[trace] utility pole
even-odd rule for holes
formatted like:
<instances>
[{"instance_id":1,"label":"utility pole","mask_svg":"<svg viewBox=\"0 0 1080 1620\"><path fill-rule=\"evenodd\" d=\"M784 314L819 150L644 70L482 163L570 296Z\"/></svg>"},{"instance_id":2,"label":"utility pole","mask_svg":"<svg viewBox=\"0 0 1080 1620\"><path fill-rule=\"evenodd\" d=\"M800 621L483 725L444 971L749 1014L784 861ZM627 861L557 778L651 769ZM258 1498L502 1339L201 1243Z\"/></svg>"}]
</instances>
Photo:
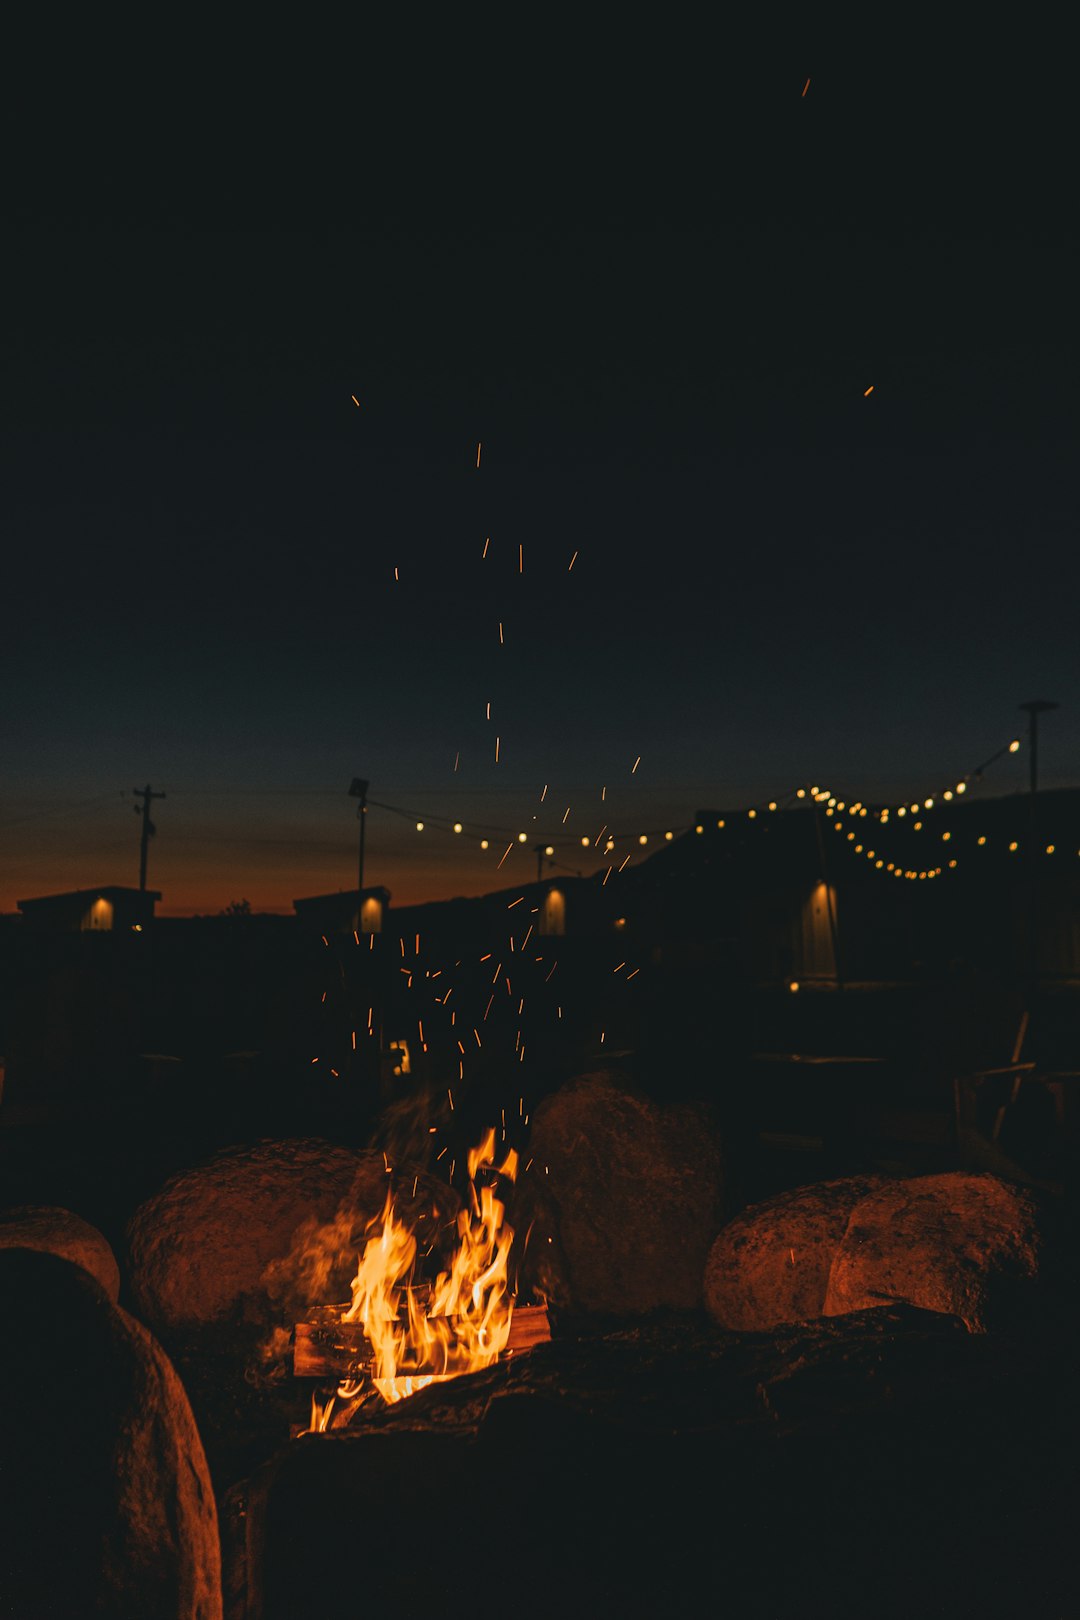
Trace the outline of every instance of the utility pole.
<instances>
[{"instance_id":1,"label":"utility pole","mask_svg":"<svg viewBox=\"0 0 1080 1620\"><path fill-rule=\"evenodd\" d=\"M1043 700L1033 700L1018 706L1029 713L1029 769L1030 791L1032 798L1032 807L1034 812L1034 797L1037 791L1037 758L1038 736L1038 714L1054 710L1059 707L1059 703Z\"/></svg>"},{"instance_id":2,"label":"utility pole","mask_svg":"<svg viewBox=\"0 0 1080 1620\"><path fill-rule=\"evenodd\" d=\"M359 825L358 886L358 914L357 927L360 927L360 913L363 902L366 815L367 805L367 793L370 783L366 780L354 777L349 789L349 795L359 799L357 814Z\"/></svg>"},{"instance_id":3,"label":"utility pole","mask_svg":"<svg viewBox=\"0 0 1080 1620\"><path fill-rule=\"evenodd\" d=\"M1044 700L1031 700L1018 706L1029 714L1029 796L1030 810L1026 857L1026 866L1028 877L1028 967L1030 983L1029 999L1038 981L1038 936L1040 921L1040 908L1037 814L1036 816L1038 776L1037 758L1038 744L1038 716L1060 706L1055 702Z\"/></svg>"},{"instance_id":4,"label":"utility pole","mask_svg":"<svg viewBox=\"0 0 1080 1620\"><path fill-rule=\"evenodd\" d=\"M165 792L154 792L148 783L144 788L133 790L135 797L142 799L142 807L135 806L134 810L137 815L141 815L142 821L140 852L140 878L139 887L141 893L146 891L148 844L149 838L157 832L149 817L150 803L153 799L165 799Z\"/></svg>"},{"instance_id":5,"label":"utility pole","mask_svg":"<svg viewBox=\"0 0 1080 1620\"><path fill-rule=\"evenodd\" d=\"M537 876L536 880L538 884L542 881L544 857L548 852L548 846L543 844L538 844L534 846L534 852L537 857Z\"/></svg>"}]
</instances>

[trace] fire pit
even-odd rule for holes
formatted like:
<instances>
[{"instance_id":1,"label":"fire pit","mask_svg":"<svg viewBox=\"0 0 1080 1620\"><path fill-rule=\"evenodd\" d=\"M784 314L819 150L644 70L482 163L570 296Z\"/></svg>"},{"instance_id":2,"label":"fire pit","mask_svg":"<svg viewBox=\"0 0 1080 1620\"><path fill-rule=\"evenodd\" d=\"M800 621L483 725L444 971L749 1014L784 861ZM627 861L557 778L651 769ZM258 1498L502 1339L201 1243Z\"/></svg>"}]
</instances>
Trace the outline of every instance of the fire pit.
<instances>
[{"instance_id":1,"label":"fire pit","mask_svg":"<svg viewBox=\"0 0 1080 1620\"><path fill-rule=\"evenodd\" d=\"M372 1222L351 1288L351 1303L315 1307L308 1320L295 1324L292 1351L294 1377L320 1381L311 1394L311 1422L298 1433L343 1427L363 1403L375 1398L390 1405L415 1394L433 1382L483 1370L499 1360L551 1338L545 1305L516 1307L516 1294L511 1285L510 1261L515 1235L498 1192L501 1181L513 1183L518 1168L518 1154L510 1148L497 1166L495 1131L492 1127L468 1157L468 1195L454 1222L446 1266L427 1282L419 1274L421 1251L417 1229L400 1215L391 1184L380 1216ZM439 1232L430 1236L424 1259L438 1251Z\"/></svg>"}]
</instances>

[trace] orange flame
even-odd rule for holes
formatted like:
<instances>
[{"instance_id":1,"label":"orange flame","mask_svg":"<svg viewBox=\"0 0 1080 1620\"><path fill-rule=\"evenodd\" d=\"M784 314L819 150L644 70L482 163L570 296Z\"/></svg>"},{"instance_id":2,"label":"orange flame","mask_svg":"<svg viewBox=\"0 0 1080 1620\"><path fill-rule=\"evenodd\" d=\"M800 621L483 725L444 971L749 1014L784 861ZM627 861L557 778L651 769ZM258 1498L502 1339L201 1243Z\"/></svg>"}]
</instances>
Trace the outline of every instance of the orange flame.
<instances>
[{"instance_id":1,"label":"orange flame","mask_svg":"<svg viewBox=\"0 0 1080 1620\"><path fill-rule=\"evenodd\" d=\"M398 1401L434 1381L482 1369L497 1360L508 1340L513 1307L507 1267L515 1233L505 1221L505 1205L496 1195L499 1177L516 1178L518 1157L511 1148L501 1166L495 1167L495 1132L493 1128L468 1156L470 1204L457 1216L457 1242L448 1271L440 1272L429 1294L414 1284L417 1254L416 1235L396 1218L393 1194L389 1192L381 1216L381 1229L367 1240L352 1286L352 1303L343 1320L360 1322L374 1354L374 1386L388 1403ZM481 1169L493 1171L493 1181L476 1189L476 1176Z\"/></svg>"}]
</instances>

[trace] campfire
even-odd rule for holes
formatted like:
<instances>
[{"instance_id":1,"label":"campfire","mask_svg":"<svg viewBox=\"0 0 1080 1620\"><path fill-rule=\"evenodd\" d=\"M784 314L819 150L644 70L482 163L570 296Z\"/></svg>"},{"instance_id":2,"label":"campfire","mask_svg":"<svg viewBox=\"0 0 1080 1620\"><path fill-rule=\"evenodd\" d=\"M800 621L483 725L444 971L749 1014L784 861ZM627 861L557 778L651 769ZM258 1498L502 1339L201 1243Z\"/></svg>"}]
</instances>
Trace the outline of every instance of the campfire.
<instances>
[{"instance_id":1,"label":"campfire","mask_svg":"<svg viewBox=\"0 0 1080 1620\"><path fill-rule=\"evenodd\" d=\"M515 1235L499 1192L502 1182L514 1183L519 1165L516 1150L508 1149L501 1165L496 1163L496 1139L493 1127L468 1155L468 1196L454 1223L454 1239L448 1263L432 1280L423 1278L417 1230L403 1217L391 1186L381 1213L367 1225L368 1236L351 1285L351 1302L314 1308L294 1329L293 1376L323 1381L312 1394L311 1419L303 1433L342 1427L373 1393L385 1403L400 1402L428 1385L487 1368L503 1356L508 1356L551 1338L546 1305L517 1306L509 1264Z\"/></svg>"}]
</instances>

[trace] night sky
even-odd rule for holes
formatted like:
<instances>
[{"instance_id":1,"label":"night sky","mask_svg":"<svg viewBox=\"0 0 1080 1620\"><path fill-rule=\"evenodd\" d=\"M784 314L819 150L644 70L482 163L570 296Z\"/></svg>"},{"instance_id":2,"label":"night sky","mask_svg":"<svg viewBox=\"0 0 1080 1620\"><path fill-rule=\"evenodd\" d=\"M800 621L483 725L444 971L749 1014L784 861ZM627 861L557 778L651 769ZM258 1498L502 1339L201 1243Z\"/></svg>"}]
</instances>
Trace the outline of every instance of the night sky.
<instances>
[{"instance_id":1,"label":"night sky","mask_svg":"<svg viewBox=\"0 0 1080 1620\"><path fill-rule=\"evenodd\" d=\"M1026 732L1025 699L1059 702L1040 730L1040 784L1080 786L1080 660L1077 633L1076 213L1069 106L1041 73L1013 82L864 63L853 71L761 58L688 86L658 66L662 96L614 71L599 102L582 94L586 67L562 70L542 122L515 108L515 86L438 118L418 87L389 132L372 109L256 120L224 93L190 108L97 106L85 122L28 99L5 114L16 179L6 192L0 912L26 896L139 879L134 787L162 789L148 871L165 913L214 912L243 897L259 911L356 884L355 775L371 781L365 876L401 904L490 890L536 874L532 844L550 837L565 868L596 868L580 837L684 829L697 809L785 799L804 782L885 803L936 790ZM980 792L1014 792L1028 783L1025 751L996 764Z\"/></svg>"}]
</instances>

